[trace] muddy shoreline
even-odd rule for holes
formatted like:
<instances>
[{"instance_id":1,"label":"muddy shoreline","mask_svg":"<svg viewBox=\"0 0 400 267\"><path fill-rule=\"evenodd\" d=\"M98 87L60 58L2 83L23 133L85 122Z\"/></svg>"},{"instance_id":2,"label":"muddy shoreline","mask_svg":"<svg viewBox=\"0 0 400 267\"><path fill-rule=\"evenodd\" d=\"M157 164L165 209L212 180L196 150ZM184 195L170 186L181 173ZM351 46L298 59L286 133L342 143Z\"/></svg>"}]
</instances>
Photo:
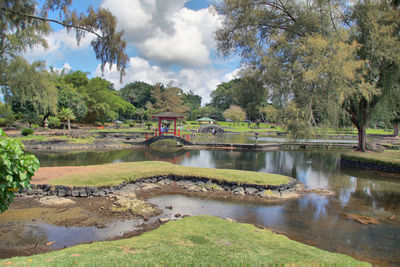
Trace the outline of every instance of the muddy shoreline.
<instances>
[{"instance_id":1,"label":"muddy shoreline","mask_svg":"<svg viewBox=\"0 0 400 267\"><path fill-rule=\"evenodd\" d=\"M129 184L105 196L71 197L65 197L37 195L24 195L17 197L8 210L0 216L0 226L15 223L34 228L38 224L45 224L52 225L66 229L94 227L98 229L106 228L116 221L134 221L139 225L136 229L108 238L86 242L79 242L79 244L97 241L108 241L131 237L156 228L171 219L165 218L161 209L170 207L158 207L145 201L149 198L165 194L179 194L211 199L253 203L283 201L291 198L300 196L304 191L301 186L291 192L283 193L286 198L263 198L253 195L234 194L223 190L193 191L188 190L187 184L172 181L170 184L144 183ZM15 256L27 256L64 248L70 245L62 245L60 240L52 240L32 237L29 242L14 246L1 244L0 251L0 258L9 258ZM19 236L20 228L7 227L8 231L0 231L0 240L12 240L13 236ZM175 214L176 220L189 215Z\"/></svg>"}]
</instances>

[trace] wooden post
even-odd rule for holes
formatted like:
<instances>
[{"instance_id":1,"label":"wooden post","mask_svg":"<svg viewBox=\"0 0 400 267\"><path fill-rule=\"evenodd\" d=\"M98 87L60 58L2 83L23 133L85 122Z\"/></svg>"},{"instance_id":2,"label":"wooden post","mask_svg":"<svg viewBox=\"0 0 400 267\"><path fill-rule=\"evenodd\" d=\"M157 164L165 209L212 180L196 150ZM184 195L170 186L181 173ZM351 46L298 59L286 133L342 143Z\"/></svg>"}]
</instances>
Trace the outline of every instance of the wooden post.
<instances>
[{"instance_id":1,"label":"wooden post","mask_svg":"<svg viewBox=\"0 0 400 267\"><path fill-rule=\"evenodd\" d=\"M174 136L176 136L176 118L174 118Z\"/></svg>"},{"instance_id":2,"label":"wooden post","mask_svg":"<svg viewBox=\"0 0 400 267\"><path fill-rule=\"evenodd\" d=\"M158 131L159 135L161 135L161 117L159 117Z\"/></svg>"}]
</instances>

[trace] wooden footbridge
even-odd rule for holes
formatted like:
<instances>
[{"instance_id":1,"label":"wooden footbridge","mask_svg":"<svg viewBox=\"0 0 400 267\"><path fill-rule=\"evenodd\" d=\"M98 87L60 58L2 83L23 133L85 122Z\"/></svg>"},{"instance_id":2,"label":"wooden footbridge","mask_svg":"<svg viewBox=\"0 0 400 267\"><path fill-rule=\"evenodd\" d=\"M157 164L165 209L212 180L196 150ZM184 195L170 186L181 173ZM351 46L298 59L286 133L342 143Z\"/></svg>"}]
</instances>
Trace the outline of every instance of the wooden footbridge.
<instances>
[{"instance_id":1,"label":"wooden footbridge","mask_svg":"<svg viewBox=\"0 0 400 267\"><path fill-rule=\"evenodd\" d=\"M181 143L181 144L189 146L194 144L191 142L179 136L169 135L160 135L158 136L154 136L144 141L135 143L137 145L143 145L148 146L155 142L162 140L176 140L176 141Z\"/></svg>"}]
</instances>

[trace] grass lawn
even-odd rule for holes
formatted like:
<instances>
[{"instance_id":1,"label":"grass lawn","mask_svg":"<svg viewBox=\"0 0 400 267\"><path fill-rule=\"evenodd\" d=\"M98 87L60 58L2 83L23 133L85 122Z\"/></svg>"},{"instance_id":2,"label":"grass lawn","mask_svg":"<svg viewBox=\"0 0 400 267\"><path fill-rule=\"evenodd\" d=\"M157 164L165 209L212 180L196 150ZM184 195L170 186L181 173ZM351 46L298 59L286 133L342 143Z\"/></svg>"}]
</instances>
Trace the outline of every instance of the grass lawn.
<instances>
[{"instance_id":1,"label":"grass lawn","mask_svg":"<svg viewBox=\"0 0 400 267\"><path fill-rule=\"evenodd\" d=\"M194 264L211 265L232 265L243 264L248 265L255 264L259 265L276 264L317 266L328 264L351 266L367 266L371 264L359 262L347 255L332 253L291 240L286 237L267 230L257 228L253 225L230 222L224 219L208 216L198 216L186 218L178 221L169 222L157 229L132 238L115 241L99 242L75 246L58 251L26 257L18 257L2 260L0 264L33 264L38 266L49 265L76 265L123 266L139 264L141 265L170 264L190 265Z\"/></svg>"},{"instance_id":2,"label":"grass lawn","mask_svg":"<svg viewBox=\"0 0 400 267\"><path fill-rule=\"evenodd\" d=\"M238 170L218 169L191 167L187 167L166 162L150 161L144 162L128 162L99 165L70 167L46 167L40 168L33 178L33 182L38 179L47 177L51 179L48 183L55 185L84 186L116 185L122 183L123 181L127 182L142 178L163 175L173 175L182 176L201 177L223 181L242 183L265 185L277 185L287 183L290 177L279 175L260 172L242 171Z\"/></svg>"},{"instance_id":3,"label":"grass lawn","mask_svg":"<svg viewBox=\"0 0 400 267\"><path fill-rule=\"evenodd\" d=\"M379 152L362 152L356 151L346 152L341 154L341 158L360 162L368 162L387 165L396 166L400 167L400 151L398 150L386 150L386 151L378 153Z\"/></svg>"}]
</instances>

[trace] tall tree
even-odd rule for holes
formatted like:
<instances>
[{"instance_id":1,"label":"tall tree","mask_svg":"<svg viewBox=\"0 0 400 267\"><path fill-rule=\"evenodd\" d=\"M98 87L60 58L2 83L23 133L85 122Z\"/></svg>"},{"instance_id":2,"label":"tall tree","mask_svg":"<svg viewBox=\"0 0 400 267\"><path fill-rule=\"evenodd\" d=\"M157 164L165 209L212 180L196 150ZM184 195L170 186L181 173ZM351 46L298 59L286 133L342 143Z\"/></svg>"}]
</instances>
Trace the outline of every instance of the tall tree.
<instances>
[{"instance_id":1,"label":"tall tree","mask_svg":"<svg viewBox=\"0 0 400 267\"><path fill-rule=\"evenodd\" d=\"M298 118L306 121L308 126L316 125L323 120L327 122L336 120L331 115L336 115L339 108L344 108L349 114L351 120L359 132L359 140L358 149L364 151L366 139L365 129L376 104L393 88L393 80L389 74L399 63L399 35L400 11L395 4L377 0L369 1L358 0L352 6L346 3L331 1L310 1L272 0L266 1L244 0L225 0L217 9L225 16L221 27L217 32L218 49L224 56L234 52L240 53L243 60L251 68L260 71L263 75L266 86L272 93L270 97L274 104L282 108L291 106L292 111L298 109L302 111ZM319 119L314 115L319 114Z\"/></svg>"},{"instance_id":2,"label":"tall tree","mask_svg":"<svg viewBox=\"0 0 400 267\"><path fill-rule=\"evenodd\" d=\"M267 91L264 85L262 80L256 71L255 73L245 74L233 87L233 96L236 104L241 107L245 110L249 120L255 120L260 118L260 112L259 114L260 107L264 105L267 101Z\"/></svg>"},{"instance_id":3,"label":"tall tree","mask_svg":"<svg viewBox=\"0 0 400 267\"><path fill-rule=\"evenodd\" d=\"M138 108L143 108L145 107L147 102L152 100L151 99L151 94L153 86L144 82L136 81L137 82L130 83L124 86L119 92L120 96L126 101L131 103L133 105Z\"/></svg>"},{"instance_id":4,"label":"tall tree","mask_svg":"<svg viewBox=\"0 0 400 267\"><path fill-rule=\"evenodd\" d=\"M240 107L236 105L231 105L228 109L224 111L223 116L227 119L234 121L234 124L243 120L246 118L246 114L244 110Z\"/></svg>"},{"instance_id":5,"label":"tall tree","mask_svg":"<svg viewBox=\"0 0 400 267\"><path fill-rule=\"evenodd\" d=\"M69 31L74 29L76 34L77 44L88 33L92 34L96 37L91 43L97 59L101 61L101 68L103 71L107 62L111 65L115 64L121 75L121 79L124 74L128 58L124 51L127 43L122 39L123 32L116 32L117 19L107 10L102 8L95 10L89 6L88 10L88 14L78 13L69 9L73 0L47 0L43 1L41 7L35 0L5 0L0 2L0 14L1 18L0 23L0 73L4 72L9 60L27 49L37 45L41 45L47 47L45 36L49 34L51 30L50 23L54 23L66 28ZM1 76L1 86L6 82ZM50 16L55 13L54 17Z\"/></svg>"},{"instance_id":6,"label":"tall tree","mask_svg":"<svg viewBox=\"0 0 400 267\"><path fill-rule=\"evenodd\" d=\"M187 93L184 93L183 96L183 101L184 105L188 107L188 120L196 120L199 113L199 111L201 104L201 100L202 100L201 96L197 95L195 95L191 90Z\"/></svg>"},{"instance_id":7,"label":"tall tree","mask_svg":"<svg viewBox=\"0 0 400 267\"><path fill-rule=\"evenodd\" d=\"M17 57L11 61L6 73L3 73L7 80L7 85L2 87L2 91L6 102L12 106L12 110L16 113L20 112L24 114L30 114L35 117L42 115L46 118L57 111L57 90L51 80L50 74L44 69L44 62L35 62L30 65L27 61L20 57Z\"/></svg>"},{"instance_id":8,"label":"tall tree","mask_svg":"<svg viewBox=\"0 0 400 267\"><path fill-rule=\"evenodd\" d=\"M113 87L112 83L106 80L99 77L96 77L91 79L86 87L79 90L86 95L86 102L88 109L86 117L86 121L90 122L94 122L98 120L103 123L110 120L114 120L121 116L131 119L135 114L135 107L121 98L118 93Z\"/></svg>"},{"instance_id":9,"label":"tall tree","mask_svg":"<svg viewBox=\"0 0 400 267\"><path fill-rule=\"evenodd\" d=\"M240 79L233 79L233 80L219 84L215 90L211 92L211 102L210 104L214 107L222 111L224 111L230 107L234 102L233 89L235 85L239 83Z\"/></svg>"},{"instance_id":10,"label":"tall tree","mask_svg":"<svg viewBox=\"0 0 400 267\"><path fill-rule=\"evenodd\" d=\"M58 113L58 117L63 121L67 121L68 130L70 131L71 130L71 126L70 121L75 119L76 118L74 114L72 109L68 108L61 108L61 109Z\"/></svg>"}]
</instances>

